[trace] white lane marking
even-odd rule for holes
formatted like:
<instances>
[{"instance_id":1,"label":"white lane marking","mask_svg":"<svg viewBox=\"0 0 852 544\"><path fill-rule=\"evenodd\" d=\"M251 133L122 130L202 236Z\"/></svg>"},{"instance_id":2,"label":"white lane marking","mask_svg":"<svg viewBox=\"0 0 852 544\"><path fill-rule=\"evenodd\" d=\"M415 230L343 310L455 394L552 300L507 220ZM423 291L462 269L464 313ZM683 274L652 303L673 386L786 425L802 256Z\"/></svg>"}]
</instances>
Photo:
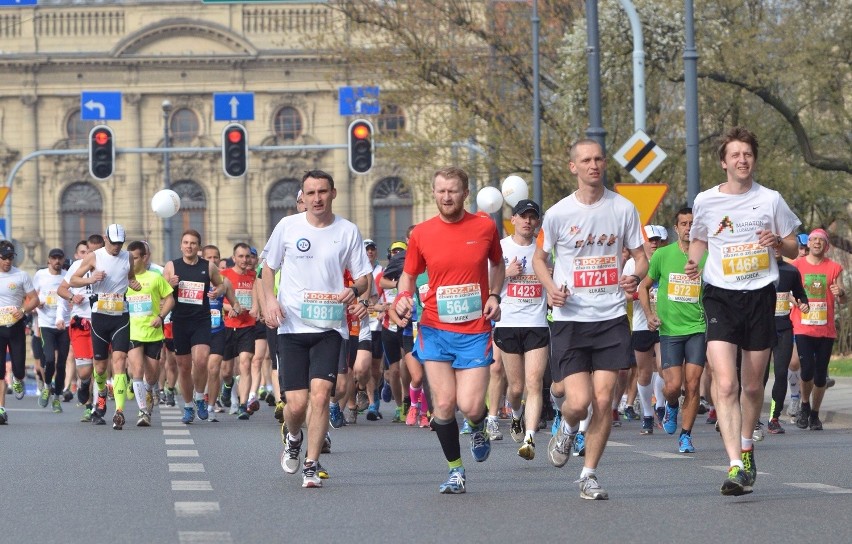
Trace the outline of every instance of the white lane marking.
<instances>
[{"instance_id":1,"label":"white lane marking","mask_svg":"<svg viewBox=\"0 0 852 544\"><path fill-rule=\"evenodd\" d=\"M632 444L623 443L611 441L608 441L606 445L608 447L634 447L634 445Z\"/></svg>"},{"instance_id":2,"label":"white lane marking","mask_svg":"<svg viewBox=\"0 0 852 544\"><path fill-rule=\"evenodd\" d=\"M811 490L829 494L848 494L852 493L852 489L843 488L826 484L816 483L785 483L787 485L803 489Z\"/></svg>"},{"instance_id":3,"label":"white lane marking","mask_svg":"<svg viewBox=\"0 0 852 544\"><path fill-rule=\"evenodd\" d=\"M162 432L163 435L168 436L189 436L191 432L187 429L177 430L168 430L164 429Z\"/></svg>"},{"instance_id":4,"label":"white lane marking","mask_svg":"<svg viewBox=\"0 0 852 544\"><path fill-rule=\"evenodd\" d=\"M220 512L219 502L186 501L188 502L175 502L174 507L175 513L177 517L185 517L200 516L218 513Z\"/></svg>"},{"instance_id":5,"label":"white lane marking","mask_svg":"<svg viewBox=\"0 0 852 544\"><path fill-rule=\"evenodd\" d=\"M209 481L195 480L171 480L171 487L172 491L212 491L212 486Z\"/></svg>"},{"instance_id":6,"label":"white lane marking","mask_svg":"<svg viewBox=\"0 0 852 544\"><path fill-rule=\"evenodd\" d=\"M169 472L206 472L202 463L169 463Z\"/></svg>"},{"instance_id":7,"label":"white lane marking","mask_svg":"<svg viewBox=\"0 0 852 544\"><path fill-rule=\"evenodd\" d=\"M635 452L657 458L666 459L693 459L694 457L688 455L677 453L657 451L637 451Z\"/></svg>"},{"instance_id":8,"label":"white lane marking","mask_svg":"<svg viewBox=\"0 0 852 544\"><path fill-rule=\"evenodd\" d=\"M179 544L234 544L230 533L226 532L189 531L179 531Z\"/></svg>"},{"instance_id":9,"label":"white lane marking","mask_svg":"<svg viewBox=\"0 0 852 544\"><path fill-rule=\"evenodd\" d=\"M171 449L166 451L168 457L199 457L198 450L173 450Z\"/></svg>"},{"instance_id":10,"label":"white lane marking","mask_svg":"<svg viewBox=\"0 0 852 544\"><path fill-rule=\"evenodd\" d=\"M194 440L190 438L191 439L165 439L165 445L195 445Z\"/></svg>"},{"instance_id":11,"label":"white lane marking","mask_svg":"<svg viewBox=\"0 0 852 544\"><path fill-rule=\"evenodd\" d=\"M182 415L176 414L161 414L160 419L163 420L180 420L182 417Z\"/></svg>"},{"instance_id":12,"label":"white lane marking","mask_svg":"<svg viewBox=\"0 0 852 544\"><path fill-rule=\"evenodd\" d=\"M164 427L185 427L186 425L180 421L161 421L161 425Z\"/></svg>"},{"instance_id":13,"label":"white lane marking","mask_svg":"<svg viewBox=\"0 0 852 544\"><path fill-rule=\"evenodd\" d=\"M5 407L7 412L43 412L47 413L52 411L45 408L13 408Z\"/></svg>"}]
</instances>

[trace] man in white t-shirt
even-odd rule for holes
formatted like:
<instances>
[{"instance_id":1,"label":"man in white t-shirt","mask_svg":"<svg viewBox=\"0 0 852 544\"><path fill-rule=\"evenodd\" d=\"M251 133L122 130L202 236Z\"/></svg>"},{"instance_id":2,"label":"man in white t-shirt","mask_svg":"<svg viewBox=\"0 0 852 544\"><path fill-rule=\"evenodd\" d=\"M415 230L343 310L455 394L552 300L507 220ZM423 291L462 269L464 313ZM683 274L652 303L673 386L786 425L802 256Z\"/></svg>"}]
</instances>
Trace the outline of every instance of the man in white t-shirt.
<instances>
[{"instance_id":1,"label":"man in white t-shirt","mask_svg":"<svg viewBox=\"0 0 852 544\"><path fill-rule=\"evenodd\" d=\"M707 327L707 364L713 376L712 389L721 434L730 462L728 477L720 488L723 495L737 496L750 493L757 474L754 458L753 433L763 402L763 377L776 336L774 310L776 301L775 282L779 277L777 263L771 250L778 249L790 259L797 254L796 229L801 223L777 191L767 189L753 180L759 144L754 134L742 127L733 127L722 136L718 150L721 167L726 173L726 181L697 195L693 207L694 221L690 234L689 259L684 271L692 280L702 277L705 284L703 300ZM741 381L737 374L737 353L742 352ZM709 252L703 272L698 265L705 252Z\"/></svg>"},{"instance_id":2,"label":"man in white t-shirt","mask_svg":"<svg viewBox=\"0 0 852 544\"><path fill-rule=\"evenodd\" d=\"M282 468L291 475L298 470L303 440L302 425L306 420L310 395L310 416L307 421L308 437L307 451L302 469L304 487L321 487L318 462L329 423L329 401L335 384L343 339L348 337L345 315L348 306L367 290L372 267L367 257L359 231L355 225L333 213L332 206L336 193L332 176L320 170L305 172L301 183L306 212L283 218L275 228L266 245L268 252L263 267L262 282L267 324L278 326L278 342L283 386L287 399L284 415L288 430L285 449L281 456ZM277 298L273 291L275 272L280 267L282 271ZM344 287L344 272L347 268L355 280L351 287Z\"/></svg>"},{"instance_id":3,"label":"man in white t-shirt","mask_svg":"<svg viewBox=\"0 0 852 544\"><path fill-rule=\"evenodd\" d=\"M551 372L555 386L551 393L561 406L562 424L548 446L549 461L559 468L567 462L581 421L586 418L591 403L593 412L585 440L585 460L579 481L581 499L606 500L609 494L598 483L596 471L611 429L611 413L613 392L619 371L628 367L631 346L628 320L626 315L625 292L632 295L647 270L648 262L644 250L638 212L630 201L604 187L605 156L600 145L592 140L582 140L571 146L569 168L578 179L578 190L563 199L548 210L543 223L544 238L542 247L536 249L533 264L537 276L547 291L549 304L553 307L551 329ZM633 275L621 275L623 246L637 262ZM553 278L548 271L548 255L552 252L554 262ZM560 399L554 391L564 391Z\"/></svg>"},{"instance_id":4,"label":"man in white t-shirt","mask_svg":"<svg viewBox=\"0 0 852 544\"><path fill-rule=\"evenodd\" d=\"M60 301L57 290L63 280L62 268L65 258L64 250L55 247L48 253L48 267L37 270L33 277L33 285L39 296L39 305L36 309L37 313L44 357L45 386L40 393L38 401L41 407L47 407L50 402L50 392L53 387L54 395L52 406L54 412L62 413L61 402L65 380L65 365L70 347L70 341L64 320L57 319L57 311Z\"/></svg>"}]
</instances>

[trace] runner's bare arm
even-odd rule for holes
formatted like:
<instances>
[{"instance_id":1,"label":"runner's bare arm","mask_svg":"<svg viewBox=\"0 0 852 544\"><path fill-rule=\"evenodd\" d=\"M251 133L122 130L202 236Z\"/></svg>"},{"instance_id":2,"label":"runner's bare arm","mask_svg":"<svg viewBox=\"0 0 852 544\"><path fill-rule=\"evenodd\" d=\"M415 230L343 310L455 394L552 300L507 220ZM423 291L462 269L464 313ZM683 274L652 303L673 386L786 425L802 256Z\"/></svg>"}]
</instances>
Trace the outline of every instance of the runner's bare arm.
<instances>
[{"instance_id":1,"label":"runner's bare arm","mask_svg":"<svg viewBox=\"0 0 852 544\"><path fill-rule=\"evenodd\" d=\"M560 307L564 305L569 294L554 282L548 264L548 254L542 249L537 246L533 258L533 269L539 281L544 287L548 294L550 304L555 307Z\"/></svg>"},{"instance_id":2,"label":"runner's bare arm","mask_svg":"<svg viewBox=\"0 0 852 544\"><path fill-rule=\"evenodd\" d=\"M688 261L684 269L684 273L693 281L701 277L701 271L699 268L699 264L702 258L707 251L708 246L706 241L704 240L695 239L690 242L688 257Z\"/></svg>"},{"instance_id":3,"label":"runner's bare arm","mask_svg":"<svg viewBox=\"0 0 852 544\"><path fill-rule=\"evenodd\" d=\"M70 279L70 283L71 287L83 287L94 283L103 279L105 275L103 271L95 271L96 255L93 253L89 253L83 260L80 266ZM84 275L90 271L94 271L88 278L84 278Z\"/></svg>"},{"instance_id":4,"label":"runner's bare arm","mask_svg":"<svg viewBox=\"0 0 852 544\"><path fill-rule=\"evenodd\" d=\"M265 302L265 319L268 326L277 327L286 317L283 309L275 296L274 292L275 270L271 269L268 264L264 261L261 281L261 285Z\"/></svg>"}]
</instances>

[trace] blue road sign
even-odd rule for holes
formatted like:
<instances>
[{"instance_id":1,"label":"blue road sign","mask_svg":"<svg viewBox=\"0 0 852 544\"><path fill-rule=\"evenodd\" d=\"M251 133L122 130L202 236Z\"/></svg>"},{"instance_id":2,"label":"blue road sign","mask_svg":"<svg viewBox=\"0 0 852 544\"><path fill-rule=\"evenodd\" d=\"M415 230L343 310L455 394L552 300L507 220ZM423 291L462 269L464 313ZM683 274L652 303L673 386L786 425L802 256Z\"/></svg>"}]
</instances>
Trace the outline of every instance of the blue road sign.
<instances>
[{"instance_id":1,"label":"blue road sign","mask_svg":"<svg viewBox=\"0 0 852 544\"><path fill-rule=\"evenodd\" d=\"M0 0L0 7L5 6L16 6L35 5L37 4L37 0Z\"/></svg>"},{"instance_id":2,"label":"blue road sign","mask_svg":"<svg viewBox=\"0 0 852 544\"><path fill-rule=\"evenodd\" d=\"M366 87L350 87L339 87L339 114L343 116L352 115L378 115L380 111L379 98L380 90L378 86Z\"/></svg>"},{"instance_id":3,"label":"blue road sign","mask_svg":"<svg viewBox=\"0 0 852 544\"><path fill-rule=\"evenodd\" d=\"M214 93L214 119L217 121L250 121L254 120L254 93Z\"/></svg>"},{"instance_id":4,"label":"blue road sign","mask_svg":"<svg viewBox=\"0 0 852 544\"><path fill-rule=\"evenodd\" d=\"M120 120L122 115L122 96L121 92L94 92L84 91L81 95L81 119L98 121L109 120Z\"/></svg>"},{"instance_id":5,"label":"blue road sign","mask_svg":"<svg viewBox=\"0 0 852 544\"><path fill-rule=\"evenodd\" d=\"M0 240L4 240L7 239L6 234L6 219L4 218L0 218Z\"/></svg>"}]
</instances>

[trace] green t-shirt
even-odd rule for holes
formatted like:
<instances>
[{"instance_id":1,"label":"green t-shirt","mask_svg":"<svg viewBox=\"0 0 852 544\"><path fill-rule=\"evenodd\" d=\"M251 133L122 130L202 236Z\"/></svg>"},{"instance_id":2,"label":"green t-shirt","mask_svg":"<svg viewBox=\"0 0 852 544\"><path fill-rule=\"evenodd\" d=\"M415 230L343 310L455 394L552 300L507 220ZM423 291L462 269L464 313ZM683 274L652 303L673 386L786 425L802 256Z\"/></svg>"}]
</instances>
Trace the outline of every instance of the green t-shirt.
<instances>
[{"instance_id":1,"label":"green t-shirt","mask_svg":"<svg viewBox=\"0 0 852 544\"><path fill-rule=\"evenodd\" d=\"M703 307L701 303L702 286L700 278L694 281L688 279L683 271L688 259L676 242L657 250L650 260L648 276L658 282L656 313L661 322L660 335L667 336L682 336L705 332L706 328ZM699 266L703 268L706 260L706 253Z\"/></svg>"},{"instance_id":2,"label":"green t-shirt","mask_svg":"<svg viewBox=\"0 0 852 544\"><path fill-rule=\"evenodd\" d=\"M130 317L130 339L139 342L155 342L165 339L162 327L155 328L150 325L153 320L159 313L161 306L161 300L172 293L173 289L161 274L148 270L136 275L136 279L142 286L141 292L128 288L126 295Z\"/></svg>"}]
</instances>

